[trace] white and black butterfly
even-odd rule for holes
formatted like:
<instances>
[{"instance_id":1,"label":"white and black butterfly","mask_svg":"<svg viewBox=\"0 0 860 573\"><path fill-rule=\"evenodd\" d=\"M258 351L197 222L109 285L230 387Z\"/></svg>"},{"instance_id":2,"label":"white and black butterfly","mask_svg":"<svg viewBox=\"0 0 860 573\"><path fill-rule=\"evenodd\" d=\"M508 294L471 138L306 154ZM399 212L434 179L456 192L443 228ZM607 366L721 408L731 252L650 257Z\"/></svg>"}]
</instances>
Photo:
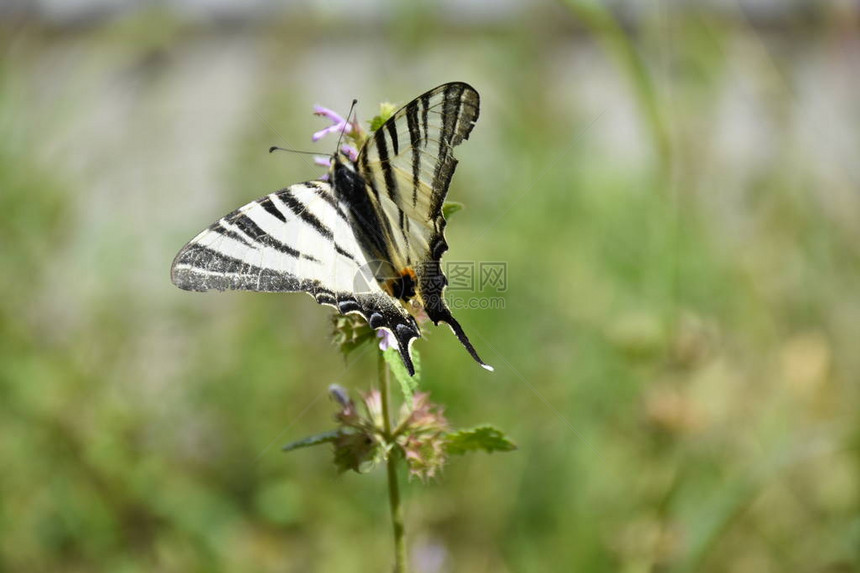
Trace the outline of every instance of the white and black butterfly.
<instances>
[{"instance_id":1,"label":"white and black butterfly","mask_svg":"<svg viewBox=\"0 0 860 573\"><path fill-rule=\"evenodd\" d=\"M421 335L418 324L406 308L422 308L433 323L446 322L473 358L485 368L493 370L481 360L442 296L447 283L439 261L448 247L444 237L446 222L441 210L457 163L451 150L468 137L479 114L479 94L466 83L454 82L434 88L403 107L367 138L355 161L341 151L333 156L328 181L317 180L296 184L252 202L218 220L183 247L173 261L171 272L172 283L185 290L200 291L230 289L269 292L307 292L321 304L332 306L342 314L359 313L373 329L385 329L393 335L407 370L414 373L410 344Z\"/></svg>"}]
</instances>

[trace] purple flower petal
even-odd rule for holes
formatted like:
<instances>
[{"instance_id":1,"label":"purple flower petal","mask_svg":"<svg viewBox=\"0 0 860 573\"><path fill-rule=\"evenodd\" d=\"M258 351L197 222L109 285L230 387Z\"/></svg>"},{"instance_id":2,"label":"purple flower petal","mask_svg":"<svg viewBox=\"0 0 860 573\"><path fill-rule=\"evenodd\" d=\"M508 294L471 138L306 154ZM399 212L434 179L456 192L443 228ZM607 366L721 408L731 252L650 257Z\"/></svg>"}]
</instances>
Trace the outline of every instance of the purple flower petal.
<instances>
[{"instance_id":1,"label":"purple flower petal","mask_svg":"<svg viewBox=\"0 0 860 573\"><path fill-rule=\"evenodd\" d=\"M314 105L314 114L320 116L326 117L336 124L345 123L345 119L335 112L334 111L319 105Z\"/></svg>"},{"instance_id":2,"label":"purple flower petal","mask_svg":"<svg viewBox=\"0 0 860 573\"><path fill-rule=\"evenodd\" d=\"M328 389L330 396L342 406L347 407L351 402L348 393L344 388L339 385L335 384L331 384Z\"/></svg>"},{"instance_id":3,"label":"purple flower petal","mask_svg":"<svg viewBox=\"0 0 860 573\"><path fill-rule=\"evenodd\" d=\"M355 162L358 157L358 152L356 148L347 144L341 145L341 150L345 153L350 157L351 161Z\"/></svg>"},{"instance_id":4,"label":"purple flower petal","mask_svg":"<svg viewBox=\"0 0 860 573\"><path fill-rule=\"evenodd\" d=\"M331 133L341 133L339 132L347 133L351 133L351 125L344 121L328 127L314 133L312 137L312 141L316 142L323 137Z\"/></svg>"},{"instance_id":5,"label":"purple flower petal","mask_svg":"<svg viewBox=\"0 0 860 573\"><path fill-rule=\"evenodd\" d=\"M384 352L385 351L390 348L399 348L395 337L388 330L384 329L378 329L377 332L377 336L380 340L379 345L380 350Z\"/></svg>"},{"instance_id":6,"label":"purple flower petal","mask_svg":"<svg viewBox=\"0 0 860 573\"><path fill-rule=\"evenodd\" d=\"M325 167L331 167L331 157L327 156L314 156L314 164Z\"/></svg>"}]
</instances>

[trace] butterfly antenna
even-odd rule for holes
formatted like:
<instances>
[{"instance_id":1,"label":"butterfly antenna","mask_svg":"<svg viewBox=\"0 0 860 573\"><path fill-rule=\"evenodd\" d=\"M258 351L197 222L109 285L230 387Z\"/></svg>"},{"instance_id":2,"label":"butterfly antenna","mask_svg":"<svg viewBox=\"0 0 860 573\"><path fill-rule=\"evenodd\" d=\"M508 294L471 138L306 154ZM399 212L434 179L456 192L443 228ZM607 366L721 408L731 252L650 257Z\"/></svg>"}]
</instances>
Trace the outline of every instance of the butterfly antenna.
<instances>
[{"instance_id":1,"label":"butterfly antenna","mask_svg":"<svg viewBox=\"0 0 860 573\"><path fill-rule=\"evenodd\" d=\"M335 156L339 151L341 146L341 142L346 131L348 126L350 126L350 119L353 113L355 107L357 103L357 99L353 99L344 127L341 131L338 140L335 152Z\"/></svg>"},{"instance_id":2,"label":"butterfly antenna","mask_svg":"<svg viewBox=\"0 0 860 573\"><path fill-rule=\"evenodd\" d=\"M269 149L269 153L276 151L282 151L296 153L301 154L316 155L320 155L319 152L310 151L298 150L287 148L276 146L271 146Z\"/></svg>"}]
</instances>

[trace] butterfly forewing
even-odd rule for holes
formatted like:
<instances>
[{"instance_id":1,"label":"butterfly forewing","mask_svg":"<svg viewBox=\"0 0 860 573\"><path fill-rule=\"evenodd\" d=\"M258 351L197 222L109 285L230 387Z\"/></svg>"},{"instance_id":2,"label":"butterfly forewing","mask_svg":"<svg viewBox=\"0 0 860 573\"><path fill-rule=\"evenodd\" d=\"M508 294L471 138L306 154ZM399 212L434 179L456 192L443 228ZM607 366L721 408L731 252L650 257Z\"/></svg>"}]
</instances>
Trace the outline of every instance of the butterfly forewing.
<instances>
[{"instance_id":1,"label":"butterfly forewing","mask_svg":"<svg viewBox=\"0 0 860 573\"><path fill-rule=\"evenodd\" d=\"M197 291L220 290L242 290L266 292L307 292L321 304L332 306L341 312L361 314L374 329L385 328L396 336L408 369L412 372L412 362L408 351L411 341L421 335L413 318L395 301L381 290L368 271L369 264L357 241L343 206L337 202L328 183L319 180L298 184L256 200L220 219L183 247L174 260L171 271L172 281L181 289Z\"/></svg>"},{"instance_id":2,"label":"butterfly forewing","mask_svg":"<svg viewBox=\"0 0 860 573\"><path fill-rule=\"evenodd\" d=\"M346 267L348 273L360 265L361 261L345 261L343 257L335 257L330 227L321 220L334 221L332 207L323 198L329 187L319 181L295 185L252 202L220 219L188 243L175 258L172 267L172 281L182 289L199 291L232 289L271 292L292 292L306 290L314 281L328 282L333 268ZM308 222L308 217L319 223L319 230ZM354 244L347 244L354 252L359 251Z\"/></svg>"}]
</instances>

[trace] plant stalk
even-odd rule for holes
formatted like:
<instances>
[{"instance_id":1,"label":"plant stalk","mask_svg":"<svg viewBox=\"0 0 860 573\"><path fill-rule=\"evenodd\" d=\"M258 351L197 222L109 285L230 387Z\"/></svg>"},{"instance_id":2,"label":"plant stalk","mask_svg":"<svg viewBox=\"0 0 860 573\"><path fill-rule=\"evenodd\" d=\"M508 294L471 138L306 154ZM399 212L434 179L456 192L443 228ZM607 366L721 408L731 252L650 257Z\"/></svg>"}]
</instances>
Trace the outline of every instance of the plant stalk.
<instances>
[{"instance_id":1,"label":"plant stalk","mask_svg":"<svg viewBox=\"0 0 860 573\"><path fill-rule=\"evenodd\" d=\"M394 573L407 573L405 535L403 515L397 475L397 456L395 450L390 450L387 457L387 467L389 499L394 538L395 559ZM385 439L390 443L392 439L392 427L390 405L390 372L381 351L378 355L378 370Z\"/></svg>"}]
</instances>

